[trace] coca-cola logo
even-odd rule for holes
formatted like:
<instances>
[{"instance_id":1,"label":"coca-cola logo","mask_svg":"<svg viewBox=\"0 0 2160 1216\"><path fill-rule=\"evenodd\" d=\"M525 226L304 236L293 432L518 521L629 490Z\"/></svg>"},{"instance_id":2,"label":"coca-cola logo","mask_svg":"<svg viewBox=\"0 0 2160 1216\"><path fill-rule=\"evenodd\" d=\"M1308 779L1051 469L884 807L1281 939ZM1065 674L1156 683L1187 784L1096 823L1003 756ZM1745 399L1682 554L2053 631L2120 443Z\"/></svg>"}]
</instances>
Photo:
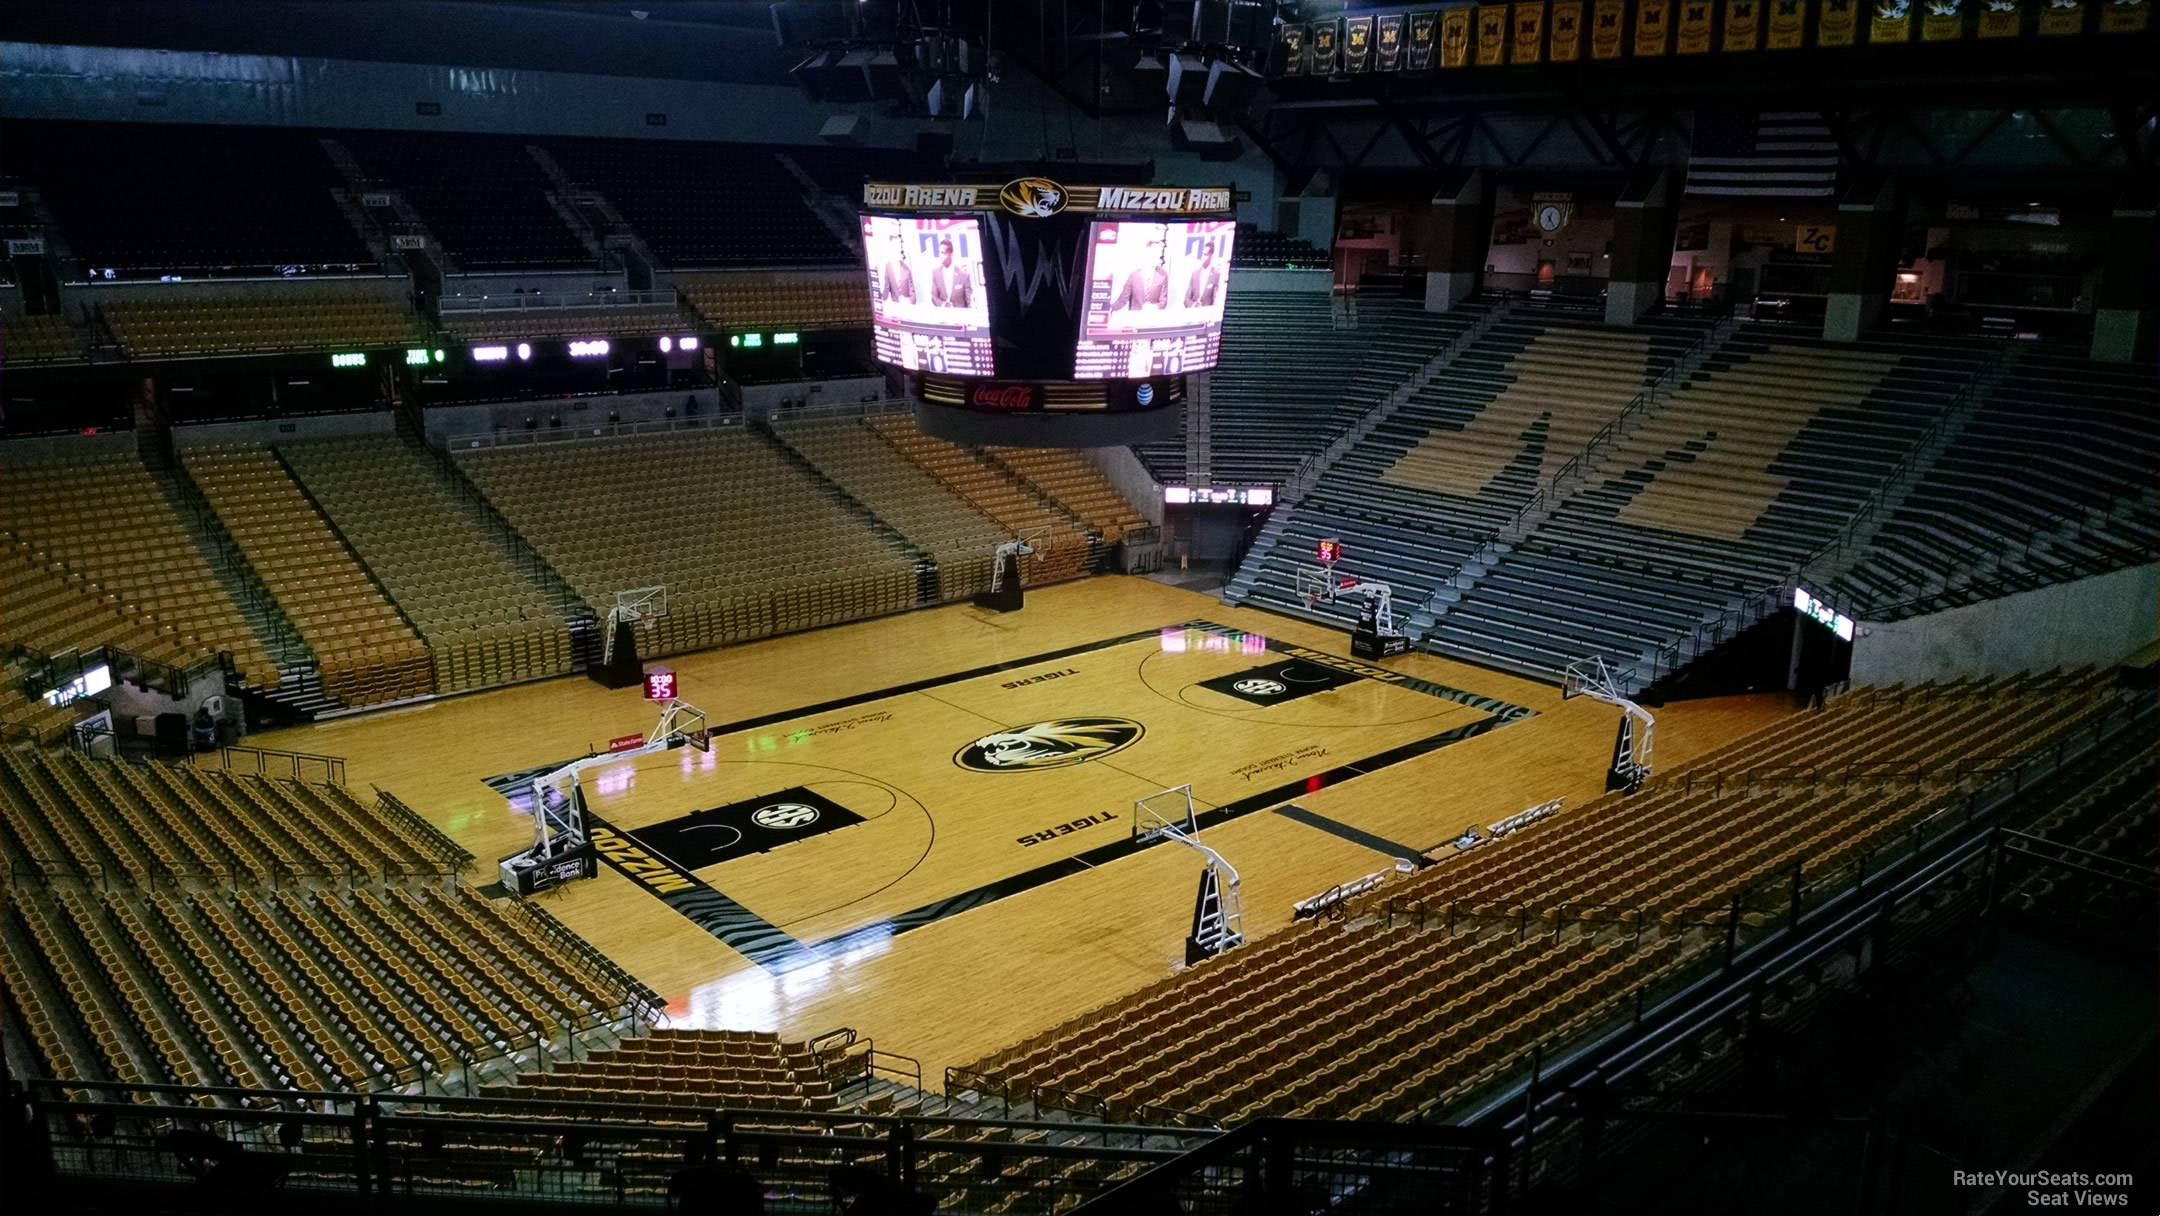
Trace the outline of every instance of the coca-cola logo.
<instances>
[{"instance_id":1,"label":"coca-cola logo","mask_svg":"<svg viewBox=\"0 0 2160 1216\"><path fill-rule=\"evenodd\" d=\"M1033 389L1027 385L978 385L973 388L970 399L972 405L979 408L1000 409L1026 409L1033 405Z\"/></svg>"}]
</instances>

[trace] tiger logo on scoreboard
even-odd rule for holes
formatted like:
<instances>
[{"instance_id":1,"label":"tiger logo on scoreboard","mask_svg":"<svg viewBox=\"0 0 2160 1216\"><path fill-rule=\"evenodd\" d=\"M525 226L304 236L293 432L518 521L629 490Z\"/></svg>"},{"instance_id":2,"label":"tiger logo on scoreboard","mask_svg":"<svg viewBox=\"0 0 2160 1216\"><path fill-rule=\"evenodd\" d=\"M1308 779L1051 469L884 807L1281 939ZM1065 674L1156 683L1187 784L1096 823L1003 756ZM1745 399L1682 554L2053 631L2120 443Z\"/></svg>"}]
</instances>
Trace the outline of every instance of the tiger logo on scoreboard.
<instances>
[{"instance_id":1,"label":"tiger logo on scoreboard","mask_svg":"<svg viewBox=\"0 0 2160 1216\"><path fill-rule=\"evenodd\" d=\"M1012 214L1027 218L1047 218L1064 209L1068 200L1068 193L1062 185L1048 178L1028 177L1012 180L1000 188L999 197L1001 205Z\"/></svg>"},{"instance_id":2,"label":"tiger logo on scoreboard","mask_svg":"<svg viewBox=\"0 0 2160 1216\"><path fill-rule=\"evenodd\" d=\"M1145 728L1139 722L1115 717L1072 717L1014 726L975 740L955 753L954 764L971 771L998 773L1059 768L1098 759L1128 747L1144 736Z\"/></svg>"}]
</instances>

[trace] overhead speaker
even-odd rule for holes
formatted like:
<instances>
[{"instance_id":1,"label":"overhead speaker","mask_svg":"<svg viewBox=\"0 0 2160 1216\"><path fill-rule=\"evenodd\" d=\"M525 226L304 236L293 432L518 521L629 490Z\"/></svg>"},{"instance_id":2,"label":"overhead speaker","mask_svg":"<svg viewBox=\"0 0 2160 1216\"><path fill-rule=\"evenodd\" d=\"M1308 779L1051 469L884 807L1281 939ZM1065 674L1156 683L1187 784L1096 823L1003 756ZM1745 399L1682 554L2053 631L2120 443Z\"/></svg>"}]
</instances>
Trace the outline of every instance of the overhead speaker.
<instances>
[{"instance_id":1,"label":"overhead speaker","mask_svg":"<svg viewBox=\"0 0 2160 1216\"><path fill-rule=\"evenodd\" d=\"M870 51L863 69L868 89L873 100L906 100L909 95L899 57L894 50Z\"/></svg>"},{"instance_id":2,"label":"overhead speaker","mask_svg":"<svg viewBox=\"0 0 2160 1216\"><path fill-rule=\"evenodd\" d=\"M769 12L778 44L784 47L846 40L848 34L845 10L825 0L785 0L769 5Z\"/></svg>"},{"instance_id":3,"label":"overhead speaker","mask_svg":"<svg viewBox=\"0 0 2160 1216\"><path fill-rule=\"evenodd\" d=\"M1203 160L1234 160L1242 153L1242 145L1235 134L1214 121L1179 117L1172 122L1171 131L1173 145L1183 150L1192 151Z\"/></svg>"},{"instance_id":4,"label":"overhead speaker","mask_svg":"<svg viewBox=\"0 0 2160 1216\"><path fill-rule=\"evenodd\" d=\"M1170 56L1167 67L1167 95L1174 104L1188 104L1200 101L1209 81L1208 66L1196 55L1180 52Z\"/></svg>"},{"instance_id":5,"label":"overhead speaker","mask_svg":"<svg viewBox=\"0 0 2160 1216\"><path fill-rule=\"evenodd\" d=\"M819 134L820 139L835 144L849 145L859 143L865 127L864 119L859 115L830 116L822 125Z\"/></svg>"},{"instance_id":6,"label":"overhead speaker","mask_svg":"<svg viewBox=\"0 0 2160 1216\"><path fill-rule=\"evenodd\" d=\"M1219 60L1210 66L1202 99L1208 106L1233 113L1243 109L1257 90L1262 78L1256 73L1241 65L1224 60Z\"/></svg>"}]
</instances>

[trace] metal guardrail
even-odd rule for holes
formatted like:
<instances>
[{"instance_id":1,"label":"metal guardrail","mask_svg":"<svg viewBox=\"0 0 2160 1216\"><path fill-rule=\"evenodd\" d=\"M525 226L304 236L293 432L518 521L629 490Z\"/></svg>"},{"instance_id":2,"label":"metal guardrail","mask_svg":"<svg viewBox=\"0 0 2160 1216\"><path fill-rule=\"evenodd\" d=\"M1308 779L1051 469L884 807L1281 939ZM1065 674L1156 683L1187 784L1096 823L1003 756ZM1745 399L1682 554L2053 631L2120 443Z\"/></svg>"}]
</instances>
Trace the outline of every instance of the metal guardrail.
<instances>
[{"instance_id":1,"label":"metal guardrail","mask_svg":"<svg viewBox=\"0 0 2160 1216\"><path fill-rule=\"evenodd\" d=\"M346 761L339 757L236 745L222 745L216 749L190 753L189 758L197 767L209 767L202 758L213 754L220 758L216 768L228 772L264 776L286 776L296 780L320 780L341 785L345 783Z\"/></svg>"},{"instance_id":2,"label":"metal guardrail","mask_svg":"<svg viewBox=\"0 0 2160 1216\"><path fill-rule=\"evenodd\" d=\"M348 1206L353 1198L395 1208L464 1199L657 1210L672 1195L688 1211L730 1210L695 1188L723 1181L789 1196L788 1210L901 1211L900 1202L968 1211L997 1210L1021 1196L1057 1211L1097 1197L1127 1177L1176 1158L1217 1133L1037 1120L978 1120L818 1111L380 1093L270 1092L225 1088L34 1079L10 1084L29 1109L24 1153L48 1162L47 1188L81 1198L149 1186L220 1197L219 1210L251 1210L257 1198Z\"/></svg>"},{"instance_id":3,"label":"metal guardrail","mask_svg":"<svg viewBox=\"0 0 2160 1216\"><path fill-rule=\"evenodd\" d=\"M562 311L580 309L600 309L623 310L680 306L680 295L676 288L670 288L581 293L533 293L506 295L491 294L482 296L445 295L437 300L439 313L445 316L524 311Z\"/></svg>"},{"instance_id":4,"label":"metal guardrail","mask_svg":"<svg viewBox=\"0 0 2160 1216\"><path fill-rule=\"evenodd\" d=\"M446 436L442 446L452 451L505 447L518 447L741 426L745 423L740 414L715 414L696 416L568 427L462 433Z\"/></svg>"}]
</instances>

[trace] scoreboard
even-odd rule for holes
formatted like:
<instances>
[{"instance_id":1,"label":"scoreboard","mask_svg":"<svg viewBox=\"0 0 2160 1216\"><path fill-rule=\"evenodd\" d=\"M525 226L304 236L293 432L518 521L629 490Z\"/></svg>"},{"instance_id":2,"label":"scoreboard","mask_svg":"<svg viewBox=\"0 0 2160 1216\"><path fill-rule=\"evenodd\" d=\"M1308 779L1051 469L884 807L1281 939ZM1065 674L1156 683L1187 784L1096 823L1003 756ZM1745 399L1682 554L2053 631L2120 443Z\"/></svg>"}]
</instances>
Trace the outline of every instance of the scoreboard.
<instances>
[{"instance_id":1,"label":"scoreboard","mask_svg":"<svg viewBox=\"0 0 2160 1216\"><path fill-rule=\"evenodd\" d=\"M876 357L907 375L921 417L971 415L974 428L1018 425L984 419L1154 414L1173 419L1185 398L1183 376L1216 365L1236 229L1229 187L1070 186L1043 177L1021 177L999 185L867 183L861 213ZM1098 426L1091 443L1126 442ZM1041 439L1053 428L1037 424L1030 433Z\"/></svg>"}]
</instances>

